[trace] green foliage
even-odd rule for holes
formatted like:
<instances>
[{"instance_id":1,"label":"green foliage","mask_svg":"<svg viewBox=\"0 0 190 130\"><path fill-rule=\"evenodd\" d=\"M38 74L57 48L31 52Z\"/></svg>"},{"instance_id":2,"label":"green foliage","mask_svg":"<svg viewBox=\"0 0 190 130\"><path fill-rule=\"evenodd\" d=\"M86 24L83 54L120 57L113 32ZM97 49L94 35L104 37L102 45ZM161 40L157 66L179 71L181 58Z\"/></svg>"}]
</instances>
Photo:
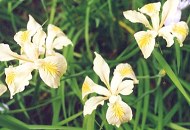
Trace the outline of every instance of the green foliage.
<instances>
[{"instance_id":1,"label":"green foliage","mask_svg":"<svg viewBox=\"0 0 190 130\"><path fill-rule=\"evenodd\" d=\"M133 24L124 19L122 12L131 9L136 9L149 2L148 0L87 0L24 0L0 0L0 42L9 44L12 50L18 52L19 48L13 38L16 32L26 27L28 19L28 14L30 14L41 24L46 28L50 22L61 28L72 41L74 45L63 49L61 53L65 56L68 62L68 69L66 74L62 77L60 87L57 89L48 88L41 80L38 73L34 72L34 76L30 83L23 92L16 94L13 99L9 100L9 91L0 97L0 102L8 105L10 109L3 112L0 116L0 130L50 129L73 130L116 130L159 130L168 129L185 130L190 129L190 109L189 105L190 101L190 43L190 39L188 35L181 49L176 43L172 48L161 47L166 41L161 41L160 52L157 48L150 57L146 61L143 57L133 36L134 33L142 27L137 24ZM97 77L92 70L94 55L94 51L98 52L107 60L112 71L118 63L130 63L137 77L140 81L138 85L135 84L134 93L123 100L132 107L133 113L133 119L128 123L122 124L120 128L115 127L108 124L105 117L107 105L104 106L102 112L99 108L91 115L84 117L82 113L84 102L81 98L81 89L85 76L89 75L93 80L98 82ZM5 82L4 68L14 62L0 62L1 82ZM182 18L189 23L190 19L189 12L185 12ZM166 75L160 73L164 68Z\"/></svg>"}]
</instances>

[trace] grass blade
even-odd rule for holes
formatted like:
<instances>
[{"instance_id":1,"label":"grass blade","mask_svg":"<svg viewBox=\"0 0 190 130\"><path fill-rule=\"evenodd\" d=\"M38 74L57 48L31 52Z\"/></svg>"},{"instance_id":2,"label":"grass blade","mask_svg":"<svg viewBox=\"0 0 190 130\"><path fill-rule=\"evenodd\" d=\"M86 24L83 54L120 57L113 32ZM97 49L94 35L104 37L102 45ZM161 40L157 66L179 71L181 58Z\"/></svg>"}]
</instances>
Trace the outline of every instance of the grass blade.
<instances>
[{"instance_id":1,"label":"grass blade","mask_svg":"<svg viewBox=\"0 0 190 130\"><path fill-rule=\"evenodd\" d=\"M27 127L27 125L19 120L11 116L5 115L0 115L0 126L11 129L12 130L29 130Z\"/></svg>"},{"instance_id":2,"label":"grass blade","mask_svg":"<svg viewBox=\"0 0 190 130\"><path fill-rule=\"evenodd\" d=\"M153 55L154 55L156 59L166 72L169 77L176 86L180 91L183 95L187 101L190 106L190 99L189 95L188 95L178 79L179 79L172 70L171 68L159 52L155 49L154 48Z\"/></svg>"}]
</instances>

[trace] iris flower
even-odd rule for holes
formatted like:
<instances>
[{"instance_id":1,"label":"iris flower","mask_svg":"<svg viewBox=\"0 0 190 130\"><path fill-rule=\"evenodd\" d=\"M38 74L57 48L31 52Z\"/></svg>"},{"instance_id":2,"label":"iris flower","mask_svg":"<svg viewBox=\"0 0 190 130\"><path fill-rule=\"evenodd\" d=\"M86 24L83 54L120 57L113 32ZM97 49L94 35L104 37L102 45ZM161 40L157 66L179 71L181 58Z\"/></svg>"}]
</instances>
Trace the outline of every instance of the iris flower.
<instances>
[{"instance_id":1,"label":"iris flower","mask_svg":"<svg viewBox=\"0 0 190 130\"><path fill-rule=\"evenodd\" d=\"M95 58L93 64L94 62L94 66L93 68L95 72L100 78L101 81L105 84L106 88L102 86L95 83L87 76L86 77L82 86L82 98L86 97L88 94L92 93L96 93L102 96L94 96L88 99L85 103L83 112L84 116L88 114L90 114L96 109L98 105L103 105L105 100L109 100L107 113L106 114L106 118L109 124L115 125L119 127L121 123L127 122L132 119L132 111L129 105L122 101L120 94L123 95L130 95L133 91L134 83L138 83L138 81L133 71L131 66L127 63L122 63L118 65L114 71L114 74L110 85L109 80L110 69L108 65L104 60L99 54L95 52L96 57Z\"/></svg>"},{"instance_id":2,"label":"iris flower","mask_svg":"<svg viewBox=\"0 0 190 130\"><path fill-rule=\"evenodd\" d=\"M10 91L11 95L11 99L15 94L24 90L25 86L29 85L29 80L33 79L32 78L31 72L36 68L39 72L41 79L49 86L53 88L57 88L60 84L60 80L61 76L65 73L67 68L67 64L66 60L64 56L56 52L55 49L62 49L64 45L65 46L72 44L71 40L69 40L67 36L61 31L61 29L51 24L48 25L48 32L47 36L46 34L43 30L41 25L35 21L33 17L29 15L29 20L27 26L27 30L23 31L20 31L15 34L14 39L20 47L21 49L20 54L14 53L10 48L8 44L0 43L0 61L20 60L19 61L19 66L10 66L7 68L5 68L6 82Z\"/></svg>"},{"instance_id":3,"label":"iris flower","mask_svg":"<svg viewBox=\"0 0 190 130\"><path fill-rule=\"evenodd\" d=\"M189 31L188 26L186 22L182 21L176 23L172 23L167 26L164 26L164 24L168 18L178 6L179 2L178 0L167 0L164 4L162 8L161 19L159 16L160 9L161 7L161 3L159 2L147 4L145 5L137 11L133 10L124 11L123 13L125 18L134 23L142 23L146 27L149 29L145 31L140 31L134 34L134 36L136 40L138 45L142 52L144 56L144 58L148 58L151 54L154 48L155 44L155 39L158 35L159 36L163 37L166 41L167 43L167 47L171 47L174 43L174 38L176 37L181 47L182 45L183 47L183 42L188 34ZM151 20L151 24L148 20L146 16L149 16Z\"/></svg>"}]
</instances>

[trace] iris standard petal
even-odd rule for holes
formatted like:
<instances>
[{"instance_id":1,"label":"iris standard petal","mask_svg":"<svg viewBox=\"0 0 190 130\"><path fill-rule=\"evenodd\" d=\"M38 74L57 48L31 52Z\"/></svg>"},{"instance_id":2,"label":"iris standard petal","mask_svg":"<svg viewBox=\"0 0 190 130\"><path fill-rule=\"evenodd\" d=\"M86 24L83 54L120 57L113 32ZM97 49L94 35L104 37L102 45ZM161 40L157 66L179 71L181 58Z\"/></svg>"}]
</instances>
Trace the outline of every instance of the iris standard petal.
<instances>
[{"instance_id":1,"label":"iris standard petal","mask_svg":"<svg viewBox=\"0 0 190 130\"><path fill-rule=\"evenodd\" d=\"M102 57L102 56L95 52L96 57L95 58L93 62L94 66L93 65L93 69L95 72L100 78L103 83L104 81L104 83L109 89L110 84L109 86L109 79L110 69L108 65Z\"/></svg>"},{"instance_id":2,"label":"iris standard petal","mask_svg":"<svg viewBox=\"0 0 190 130\"><path fill-rule=\"evenodd\" d=\"M72 46L72 43L70 39L64 34L60 28L52 24L49 24L48 27L46 42L46 55L50 55L54 53L53 49L55 48L56 49L62 49L64 45L65 46L69 45L71 44Z\"/></svg>"},{"instance_id":3,"label":"iris standard petal","mask_svg":"<svg viewBox=\"0 0 190 130\"><path fill-rule=\"evenodd\" d=\"M46 53L45 52L45 43L46 33L42 30L38 30L34 36L33 37L32 41L35 47L36 49L37 47L38 55Z\"/></svg>"},{"instance_id":4,"label":"iris standard petal","mask_svg":"<svg viewBox=\"0 0 190 130\"><path fill-rule=\"evenodd\" d=\"M30 14L29 16L29 20L27 24L27 30L29 30L30 31L32 36L39 30L42 30L42 26L37 22L35 20Z\"/></svg>"},{"instance_id":5,"label":"iris standard petal","mask_svg":"<svg viewBox=\"0 0 190 130\"><path fill-rule=\"evenodd\" d=\"M73 45L71 40L65 35L60 35L62 36L58 36L54 41L53 44L54 48L59 50L63 48L63 45L65 47L69 45Z\"/></svg>"},{"instance_id":6,"label":"iris standard petal","mask_svg":"<svg viewBox=\"0 0 190 130\"><path fill-rule=\"evenodd\" d=\"M133 91L134 86L134 82L131 80L123 80L125 81L121 82L117 90L117 94L119 94L119 93L123 95L130 95Z\"/></svg>"},{"instance_id":7,"label":"iris standard petal","mask_svg":"<svg viewBox=\"0 0 190 130\"><path fill-rule=\"evenodd\" d=\"M162 9L161 20L160 25L160 29L162 27L165 22L166 24L169 17L173 17L174 13L176 10L178 6L180 0L167 0L164 4Z\"/></svg>"},{"instance_id":8,"label":"iris standard petal","mask_svg":"<svg viewBox=\"0 0 190 130\"><path fill-rule=\"evenodd\" d=\"M118 93L115 91L117 91L120 84L124 78L127 78L132 79L132 80L134 84L138 84L139 81L138 81L132 68L130 64L126 63L121 63L117 65L114 71L114 73L113 77L111 81L111 89L112 93Z\"/></svg>"}]
</instances>

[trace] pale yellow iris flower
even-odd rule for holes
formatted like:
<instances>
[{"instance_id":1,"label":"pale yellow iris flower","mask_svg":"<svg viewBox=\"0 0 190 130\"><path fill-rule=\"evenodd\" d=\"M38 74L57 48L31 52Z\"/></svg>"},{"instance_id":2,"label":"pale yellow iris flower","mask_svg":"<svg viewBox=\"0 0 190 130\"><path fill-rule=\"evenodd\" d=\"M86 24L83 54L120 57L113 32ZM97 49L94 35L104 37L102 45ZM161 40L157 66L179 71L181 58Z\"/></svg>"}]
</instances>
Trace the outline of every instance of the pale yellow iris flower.
<instances>
[{"instance_id":1,"label":"pale yellow iris flower","mask_svg":"<svg viewBox=\"0 0 190 130\"><path fill-rule=\"evenodd\" d=\"M95 72L100 78L107 88L104 87L95 83L87 76L86 77L84 82L82 86L82 98L86 97L88 94L92 93L96 93L102 96L94 96L88 99L85 103L83 112L84 116L88 114L90 114L96 109L98 105L103 105L105 100L109 100L107 113L106 114L106 118L109 124L116 125L118 128L121 124L122 123L127 122L132 119L132 111L130 107L124 102L122 100L120 94L123 95L130 95L133 91L134 84L139 82L138 81L134 73L131 66L127 63L122 63L118 65L114 71L114 74L110 85L109 80L110 69L108 65L104 60L99 54L95 52L96 57L95 58L93 64L94 62L94 66L93 68Z\"/></svg>"},{"instance_id":2,"label":"pale yellow iris flower","mask_svg":"<svg viewBox=\"0 0 190 130\"><path fill-rule=\"evenodd\" d=\"M48 32L47 36L46 34L43 30L41 25L35 21L35 20L30 14L29 16L29 20L27 24L27 30L23 31L20 31L15 34L14 39L20 47L21 49L20 54L13 52L10 48L8 44L0 43L0 61L20 60L19 61L19 66L13 67L14 66L9 66L9 67L5 69L6 79L6 83L10 91L11 97L10 95L11 99L15 94L24 90L25 86L29 85L29 80L33 79L32 78L31 72L36 68L39 72L41 78L49 87L56 88L60 85L60 80L61 76L65 73L67 68L67 64L66 60L64 56L56 52L55 49L61 49L64 47L62 46L72 45L72 43L70 39L61 31L61 29L51 24L48 25Z\"/></svg>"},{"instance_id":3,"label":"pale yellow iris flower","mask_svg":"<svg viewBox=\"0 0 190 130\"><path fill-rule=\"evenodd\" d=\"M144 56L144 58L148 58L151 54L154 48L155 44L155 39L158 35L159 36L163 37L166 41L167 43L167 47L171 47L174 43L174 38L176 37L181 47L182 45L183 47L183 42L188 34L189 31L187 23L183 21L180 21L176 23L171 22L170 25L168 22L167 26L164 26L165 21L166 23L167 18L171 16L178 6L180 1L181 0L167 0L164 4L162 8L161 18L160 19L159 14L161 6L161 3L159 2L147 4L142 7L143 8L138 9L139 12L132 10L124 11L123 13L125 18L130 21L134 23L141 23L147 27L149 29L146 31L140 31L134 34L134 36L136 40L138 45L142 52ZM151 20L151 24L148 20L146 16L149 16Z\"/></svg>"}]
</instances>

